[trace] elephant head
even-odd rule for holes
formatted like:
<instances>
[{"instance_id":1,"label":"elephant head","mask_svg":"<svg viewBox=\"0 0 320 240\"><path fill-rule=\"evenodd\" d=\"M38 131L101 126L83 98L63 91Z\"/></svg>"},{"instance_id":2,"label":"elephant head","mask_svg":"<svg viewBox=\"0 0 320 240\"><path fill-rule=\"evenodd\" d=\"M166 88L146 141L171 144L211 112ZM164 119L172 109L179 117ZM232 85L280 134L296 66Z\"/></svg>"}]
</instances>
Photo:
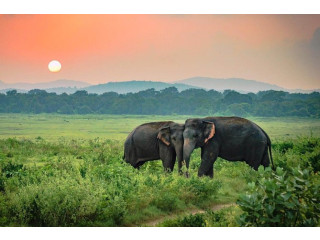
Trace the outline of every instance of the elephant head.
<instances>
[{"instance_id":1,"label":"elephant head","mask_svg":"<svg viewBox=\"0 0 320 240\"><path fill-rule=\"evenodd\" d=\"M194 149L200 147L204 146L215 134L215 125L213 122L207 121L200 119L188 119L185 123L185 128L183 134L184 141L183 152L183 160L185 161L187 169L189 169L190 156ZM188 173L187 171L187 175L188 177Z\"/></svg>"},{"instance_id":2,"label":"elephant head","mask_svg":"<svg viewBox=\"0 0 320 240\"><path fill-rule=\"evenodd\" d=\"M170 147L174 149L178 160L179 170L180 171L181 169L183 157L183 138L184 124L172 123L167 126L160 129L157 138L168 147Z\"/></svg>"}]
</instances>

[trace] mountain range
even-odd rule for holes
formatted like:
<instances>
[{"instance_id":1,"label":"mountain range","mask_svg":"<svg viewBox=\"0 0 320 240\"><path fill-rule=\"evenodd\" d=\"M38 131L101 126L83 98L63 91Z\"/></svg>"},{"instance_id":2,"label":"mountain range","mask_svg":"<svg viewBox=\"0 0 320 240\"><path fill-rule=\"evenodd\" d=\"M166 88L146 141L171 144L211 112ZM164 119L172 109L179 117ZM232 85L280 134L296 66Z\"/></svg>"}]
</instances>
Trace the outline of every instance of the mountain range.
<instances>
[{"instance_id":1,"label":"mountain range","mask_svg":"<svg viewBox=\"0 0 320 240\"><path fill-rule=\"evenodd\" d=\"M280 87L276 85L266 83L257 81L238 78L229 78L225 79L202 77L195 77L181 80L172 83L156 81L137 81L137 80L121 82L110 82L103 84L92 85L85 82L69 80L58 80L50 82L36 83L22 83L8 84L0 81L0 92L4 93L9 90L15 89L19 92L26 92L32 89L42 89L48 92L54 92L58 94L64 93L71 94L80 90L85 90L89 93L101 94L105 92L115 92L122 94L131 92L133 93L153 88L158 91L170 87L176 87L180 91L192 88L200 88L208 90L213 89L217 91L223 91L228 89L237 91L243 93L251 92L256 93L260 91L273 90L291 92L309 93L315 91L320 91L320 89L309 90L295 89L288 89Z\"/></svg>"},{"instance_id":2,"label":"mountain range","mask_svg":"<svg viewBox=\"0 0 320 240\"><path fill-rule=\"evenodd\" d=\"M239 92L253 92L255 93L261 91L272 90L283 91L287 91L287 89L285 89L276 85L268 84L269 83L260 82L253 80L249 80L238 78L234 78L222 79L218 78L198 77L195 77L186 79L182 80L176 82L178 83L182 83L187 84L193 86L197 86L201 88L208 89L213 89L217 91L223 91L227 89L235 90Z\"/></svg>"}]
</instances>

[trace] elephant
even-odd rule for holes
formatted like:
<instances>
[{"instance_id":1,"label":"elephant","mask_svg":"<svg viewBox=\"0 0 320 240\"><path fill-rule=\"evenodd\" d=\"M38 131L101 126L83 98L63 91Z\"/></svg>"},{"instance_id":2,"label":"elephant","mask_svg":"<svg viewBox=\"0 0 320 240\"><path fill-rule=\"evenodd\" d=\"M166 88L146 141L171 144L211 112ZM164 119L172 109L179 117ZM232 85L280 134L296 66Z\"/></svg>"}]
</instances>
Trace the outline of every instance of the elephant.
<instances>
[{"instance_id":1,"label":"elephant","mask_svg":"<svg viewBox=\"0 0 320 240\"><path fill-rule=\"evenodd\" d=\"M152 122L143 124L135 128L128 136L124 145L124 154L123 158L127 163L131 164L134 168L138 168L146 162L148 161L161 159L165 170L168 171L173 171L177 156L179 168L181 170L183 153L183 136L184 124L179 124L172 121L165 121L163 122Z\"/></svg>"},{"instance_id":2,"label":"elephant","mask_svg":"<svg viewBox=\"0 0 320 240\"><path fill-rule=\"evenodd\" d=\"M274 167L271 150L271 142L269 137L263 129L251 121L240 117L208 117L202 118L187 119L185 123L185 128L183 134L184 141L183 154L183 158L186 164L188 174L190 158L191 154L195 148L201 148L201 163L198 172L198 176L206 176L213 177L213 167L214 163L218 157L231 161L244 161L256 171L261 164L265 167L269 166L270 162L268 152L268 148L273 168Z\"/></svg>"}]
</instances>

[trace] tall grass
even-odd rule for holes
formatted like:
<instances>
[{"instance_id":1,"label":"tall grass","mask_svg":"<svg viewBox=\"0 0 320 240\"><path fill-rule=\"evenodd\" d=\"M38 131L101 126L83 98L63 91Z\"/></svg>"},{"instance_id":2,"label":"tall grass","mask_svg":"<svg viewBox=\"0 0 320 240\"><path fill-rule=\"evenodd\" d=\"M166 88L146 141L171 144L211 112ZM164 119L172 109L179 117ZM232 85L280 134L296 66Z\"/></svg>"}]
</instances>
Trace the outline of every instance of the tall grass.
<instances>
[{"instance_id":1,"label":"tall grass","mask_svg":"<svg viewBox=\"0 0 320 240\"><path fill-rule=\"evenodd\" d=\"M250 190L248 183L256 181L261 176L244 163L240 162L229 162L221 159L217 160L214 167L215 171L214 179L197 177L197 171L200 164L200 149L195 150L191 160L190 169L191 178L186 178L178 174L176 169L171 173L165 173L162 168L161 161L148 162L138 170L133 168L122 160L123 150L123 141L95 139L87 140L70 140L62 139L53 142L40 138L33 140L8 138L0 140L0 225L5 226L130 226L143 224L145 221L170 214L178 214L192 208L209 209L213 204L222 203L235 203L239 196ZM272 146L275 165L287 169L298 167L314 172L312 184L319 184L320 139L316 137L302 137L283 141L275 141ZM217 215L209 212L204 216L205 226L233 226L237 223L235 219L242 213L238 208L232 208ZM203 223L200 217L190 217L181 221L185 226L194 221L199 225Z\"/></svg>"},{"instance_id":2,"label":"tall grass","mask_svg":"<svg viewBox=\"0 0 320 240\"><path fill-rule=\"evenodd\" d=\"M160 161L147 164L138 171L122 161L122 142L109 140L103 141L98 139L82 142L72 141L66 142L50 143L43 140L38 141L7 139L0 140L1 156L1 175L0 182L1 190L0 205L2 216L1 225L44 226L122 226L133 225L156 216L180 211L191 206L200 206L204 204L208 204L217 197L218 191L221 185L220 181L206 178L198 178L195 174L189 179L180 176L176 173L167 174L163 172Z\"/></svg>"}]
</instances>

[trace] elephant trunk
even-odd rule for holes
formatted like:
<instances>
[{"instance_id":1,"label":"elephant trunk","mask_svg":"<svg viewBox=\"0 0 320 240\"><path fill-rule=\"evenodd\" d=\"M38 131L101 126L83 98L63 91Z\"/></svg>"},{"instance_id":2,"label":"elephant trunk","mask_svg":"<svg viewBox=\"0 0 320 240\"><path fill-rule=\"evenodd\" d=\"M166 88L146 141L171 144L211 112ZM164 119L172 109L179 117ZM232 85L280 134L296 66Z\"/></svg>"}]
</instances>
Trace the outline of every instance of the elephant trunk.
<instances>
[{"instance_id":1,"label":"elephant trunk","mask_svg":"<svg viewBox=\"0 0 320 240\"><path fill-rule=\"evenodd\" d=\"M183 159L186 165L187 170L186 174L187 178L189 175L189 171L188 173L189 168L190 158L191 154L193 151L195 147L195 144L191 143L189 139L185 139L184 141L183 152Z\"/></svg>"}]
</instances>

